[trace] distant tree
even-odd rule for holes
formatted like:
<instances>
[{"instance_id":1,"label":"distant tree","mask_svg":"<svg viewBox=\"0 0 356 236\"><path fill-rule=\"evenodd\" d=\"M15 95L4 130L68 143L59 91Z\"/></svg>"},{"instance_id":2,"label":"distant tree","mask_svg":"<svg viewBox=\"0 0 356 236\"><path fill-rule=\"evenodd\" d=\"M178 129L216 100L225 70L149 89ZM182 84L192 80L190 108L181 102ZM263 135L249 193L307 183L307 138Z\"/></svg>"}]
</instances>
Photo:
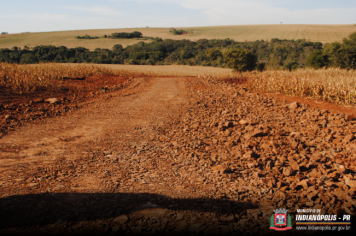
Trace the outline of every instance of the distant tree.
<instances>
[{"instance_id":1,"label":"distant tree","mask_svg":"<svg viewBox=\"0 0 356 236\"><path fill-rule=\"evenodd\" d=\"M221 50L217 48L210 48L212 49L208 49L206 52L206 56L210 61L215 60L220 56L221 57L222 55Z\"/></svg>"},{"instance_id":2,"label":"distant tree","mask_svg":"<svg viewBox=\"0 0 356 236\"><path fill-rule=\"evenodd\" d=\"M342 43L336 42L331 43L324 48L323 53L328 56L329 60L329 66L333 67L337 67L351 69L356 69L356 32L351 34L350 34L348 38L344 38Z\"/></svg>"},{"instance_id":3,"label":"distant tree","mask_svg":"<svg viewBox=\"0 0 356 236\"><path fill-rule=\"evenodd\" d=\"M137 31L135 31L131 33L122 32L118 33L112 33L111 39L112 38L140 38L142 35L142 33Z\"/></svg>"},{"instance_id":4,"label":"distant tree","mask_svg":"<svg viewBox=\"0 0 356 236\"><path fill-rule=\"evenodd\" d=\"M348 38L344 38L343 41L341 49L341 53L343 56L345 67L349 69L356 69L356 32L349 35Z\"/></svg>"},{"instance_id":5,"label":"distant tree","mask_svg":"<svg viewBox=\"0 0 356 236\"><path fill-rule=\"evenodd\" d=\"M227 66L232 69L236 71L251 71L255 69L257 61L257 57L246 49L238 48L232 48L225 51L224 55L224 59Z\"/></svg>"},{"instance_id":6,"label":"distant tree","mask_svg":"<svg viewBox=\"0 0 356 236\"><path fill-rule=\"evenodd\" d=\"M123 50L123 48L121 44L117 44L113 46L113 52L116 54L120 54Z\"/></svg>"},{"instance_id":7,"label":"distant tree","mask_svg":"<svg viewBox=\"0 0 356 236\"><path fill-rule=\"evenodd\" d=\"M291 62L289 62L284 65L284 69L287 70L292 71L298 68L299 66L299 64L297 62L293 61Z\"/></svg>"},{"instance_id":8,"label":"distant tree","mask_svg":"<svg viewBox=\"0 0 356 236\"><path fill-rule=\"evenodd\" d=\"M315 69L319 69L328 66L329 62L328 56L324 54L321 50L316 50L307 58L306 65Z\"/></svg>"},{"instance_id":9,"label":"distant tree","mask_svg":"<svg viewBox=\"0 0 356 236\"><path fill-rule=\"evenodd\" d=\"M156 42L156 43L164 41L163 40L163 39L158 37L154 38L152 36L151 40L152 38L152 41Z\"/></svg>"},{"instance_id":10,"label":"distant tree","mask_svg":"<svg viewBox=\"0 0 356 236\"><path fill-rule=\"evenodd\" d=\"M131 38L137 38L142 36L142 33L137 31L135 31L129 34L130 39Z\"/></svg>"},{"instance_id":11,"label":"distant tree","mask_svg":"<svg viewBox=\"0 0 356 236\"><path fill-rule=\"evenodd\" d=\"M38 59L35 55L31 54L23 54L20 59L20 62L18 63L23 64L29 64L38 63Z\"/></svg>"},{"instance_id":12,"label":"distant tree","mask_svg":"<svg viewBox=\"0 0 356 236\"><path fill-rule=\"evenodd\" d=\"M173 35L181 35L185 33L187 33L187 32L181 29L179 30L175 30L177 29L171 28L173 29L169 31L173 33Z\"/></svg>"},{"instance_id":13,"label":"distant tree","mask_svg":"<svg viewBox=\"0 0 356 236\"><path fill-rule=\"evenodd\" d=\"M262 62L258 62L256 66L256 69L261 72L265 70L266 68L266 63Z\"/></svg>"},{"instance_id":14,"label":"distant tree","mask_svg":"<svg viewBox=\"0 0 356 236\"><path fill-rule=\"evenodd\" d=\"M96 39L100 38L96 36L92 37L86 34L87 35L82 36L78 36L75 38L80 39Z\"/></svg>"},{"instance_id":15,"label":"distant tree","mask_svg":"<svg viewBox=\"0 0 356 236\"><path fill-rule=\"evenodd\" d=\"M163 52L165 51L165 47L161 44L157 43L152 43L150 46L150 50L153 51L159 51Z\"/></svg>"},{"instance_id":16,"label":"distant tree","mask_svg":"<svg viewBox=\"0 0 356 236\"><path fill-rule=\"evenodd\" d=\"M341 43L337 42L335 42L328 44L323 50L323 54L328 56L328 66L333 67L342 67L342 68L344 67L343 63L344 65L343 59L341 53Z\"/></svg>"}]
</instances>

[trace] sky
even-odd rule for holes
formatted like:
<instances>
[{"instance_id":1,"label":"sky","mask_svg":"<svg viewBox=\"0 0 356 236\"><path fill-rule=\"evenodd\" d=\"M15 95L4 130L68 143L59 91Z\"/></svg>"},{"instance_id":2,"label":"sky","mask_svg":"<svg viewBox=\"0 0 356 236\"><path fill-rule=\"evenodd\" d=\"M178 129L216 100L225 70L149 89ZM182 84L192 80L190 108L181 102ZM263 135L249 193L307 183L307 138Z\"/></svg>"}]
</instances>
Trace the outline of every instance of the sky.
<instances>
[{"instance_id":1,"label":"sky","mask_svg":"<svg viewBox=\"0 0 356 236\"><path fill-rule=\"evenodd\" d=\"M146 0L63 0L59 1L45 0L10 0L0 0L1 9L0 16L0 32L16 33L25 32L35 32L58 31L88 29L99 29L148 27L186 27L232 25L277 24L330 24L356 24L356 0L269 0Z\"/></svg>"}]
</instances>

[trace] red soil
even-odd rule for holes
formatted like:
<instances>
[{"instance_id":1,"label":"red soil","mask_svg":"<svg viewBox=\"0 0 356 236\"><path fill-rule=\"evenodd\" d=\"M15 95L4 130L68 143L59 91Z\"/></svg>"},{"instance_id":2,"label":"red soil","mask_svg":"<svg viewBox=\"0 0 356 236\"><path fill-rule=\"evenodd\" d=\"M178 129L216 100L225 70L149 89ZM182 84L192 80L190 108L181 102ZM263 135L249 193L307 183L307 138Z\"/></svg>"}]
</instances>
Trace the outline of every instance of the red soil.
<instances>
[{"instance_id":1,"label":"red soil","mask_svg":"<svg viewBox=\"0 0 356 236\"><path fill-rule=\"evenodd\" d=\"M258 93L265 94L268 96L275 97L280 99L284 99L290 102L297 102L302 104L306 104L312 107L318 107L319 109L326 110L333 113L337 113L354 114L356 117L356 108L354 107L348 107L341 105L331 103L323 101L321 101L311 98L306 98L289 96L281 94L267 93L262 93L260 92Z\"/></svg>"},{"instance_id":2,"label":"red soil","mask_svg":"<svg viewBox=\"0 0 356 236\"><path fill-rule=\"evenodd\" d=\"M22 94L16 94L10 91L5 88L0 86L0 104L4 105L13 105L26 104L30 102L30 100L43 99L51 98L53 97L60 98L72 96L76 94L80 97L85 97L94 93L100 89L106 87L106 86L111 87L115 85L121 84L127 80L127 78L115 76L91 76L82 80L70 79L61 81L52 88L36 91L32 93ZM61 83L61 85L58 84Z\"/></svg>"},{"instance_id":3,"label":"red soil","mask_svg":"<svg viewBox=\"0 0 356 236\"><path fill-rule=\"evenodd\" d=\"M340 105L318 100L313 98L307 98L296 96L289 96L287 95L274 93L258 92L258 93L277 98L282 99L284 99L292 103L293 102L297 102L301 104L306 104L312 107L316 107L320 109L327 110L330 112L335 113L339 113L352 114L356 116L356 107L346 106ZM228 79L222 79L222 82L223 81L230 84L236 84L234 85L241 84L247 82L247 78L241 78L233 79L235 78L230 78Z\"/></svg>"},{"instance_id":4,"label":"red soil","mask_svg":"<svg viewBox=\"0 0 356 236\"><path fill-rule=\"evenodd\" d=\"M60 81L51 88L39 90L32 93L22 94L16 94L3 87L0 87L0 135L12 129L29 121L59 115L76 108L78 102L82 102L98 94L117 90L123 87L123 83L128 80L128 78L113 76L90 76L83 80L71 79ZM43 101L49 98L56 98L60 100L54 104L50 104Z\"/></svg>"}]
</instances>

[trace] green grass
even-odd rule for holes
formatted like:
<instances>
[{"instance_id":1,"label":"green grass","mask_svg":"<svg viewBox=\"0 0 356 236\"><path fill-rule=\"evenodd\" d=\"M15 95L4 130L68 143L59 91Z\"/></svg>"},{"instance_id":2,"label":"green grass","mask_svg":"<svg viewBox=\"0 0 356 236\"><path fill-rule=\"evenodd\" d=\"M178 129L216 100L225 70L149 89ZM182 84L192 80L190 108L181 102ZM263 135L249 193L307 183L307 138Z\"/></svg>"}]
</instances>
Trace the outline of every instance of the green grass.
<instances>
[{"instance_id":1,"label":"green grass","mask_svg":"<svg viewBox=\"0 0 356 236\"><path fill-rule=\"evenodd\" d=\"M96 48L106 48L110 49L116 44L121 44L125 47L137 43L138 39L111 39L107 38L93 39L76 39L75 36L81 36L86 35L103 37L105 34L110 35L115 32L126 32L139 31L143 33L143 36L152 37L159 37L165 39L188 39L193 40L204 39L224 39L229 38L238 41L242 41L269 40L273 38L286 39L305 39L316 42L328 43L336 41L340 41L351 33L356 31L356 25L289 25L282 24L278 25L247 25L225 26L203 27L185 27L187 28L175 27L192 33L183 35L174 35L169 32L169 28L137 28L115 29L81 30L34 33L18 34L6 35L0 36L0 48L11 48L14 46L22 47L26 45L30 47L41 45L46 45L65 46L69 48L78 47L84 47L93 50ZM143 42L150 42L149 39Z\"/></svg>"}]
</instances>

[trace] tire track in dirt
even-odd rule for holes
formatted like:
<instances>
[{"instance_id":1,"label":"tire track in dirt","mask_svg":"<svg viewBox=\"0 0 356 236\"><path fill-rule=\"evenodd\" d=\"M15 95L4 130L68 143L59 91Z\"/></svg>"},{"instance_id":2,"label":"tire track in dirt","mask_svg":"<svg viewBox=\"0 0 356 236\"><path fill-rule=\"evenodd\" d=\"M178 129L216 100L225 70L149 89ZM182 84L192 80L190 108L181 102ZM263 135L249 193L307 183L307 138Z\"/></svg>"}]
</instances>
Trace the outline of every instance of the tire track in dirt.
<instances>
[{"instance_id":1,"label":"tire track in dirt","mask_svg":"<svg viewBox=\"0 0 356 236\"><path fill-rule=\"evenodd\" d=\"M92 155L101 154L112 146L123 144L122 150L127 149L126 144L133 141L138 142L146 142L153 128L160 126L172 115L176 115L174 111L177 105L183 105L186 101L183 95L182 83L180 78L158 78L154 79L138 79L141 83L135 87L126 89L123 93L115 92L95 101L86 107L66 116L49 119L39 124L29 125L0 139L0 147L11 147L8 152L0 152L0 171L4 174L0 180L0 185L4 184L0 191L0 195L6 196L10 195L59 191L66 192L88 191L90 192L102 190L113 192L113 185L103 187L102 183L116 178L114 177L98 176L97 166L90 166ZM74 178L64 178L58 173L67 172L62 162L81 163L92 168L93 172L90 168L85 174L73 173L66 175ZM13 180L15 184L5 184L15 177L19 182ZM40 170L47 170L43 177ZM131 157L126 154L128 163ZM107 142L110 142L110 147L106 147ZM95 147L94 152L91 147Z\"/></svg>"},{"instance_id":2,"label":"tire track in dirt","mask_svg":"<svg viewBox=\"0 0 356 236\"><path fill-rule=\"evenodd\" d=\"M13 152L4 152L0 154L0 168L3 172L7 167L21 163L30 163L35 162L38 164L54 161L61 155L67 159L76 159L78 150L69 153L69 150L76 149L75 145L80 145L91 140L99 139L103 136L110 130L116 130L130 134L130 128L134 128L138 125L142 127L155 126L160 124L162 118L169 113L167 108L172 105L184 102L184 98L181 96L177 98L182 88L177 78L158 78L145 81L137 88L131 89L132 91L122 96L115 96L116 93L110 94L106 96L100 101L96 101L86 108L69 115L46 120L39 124L29 125L0 139L0 146L13 146ZM131 93L137 93L132 96Z\"/></svg>"}]
</instances>

